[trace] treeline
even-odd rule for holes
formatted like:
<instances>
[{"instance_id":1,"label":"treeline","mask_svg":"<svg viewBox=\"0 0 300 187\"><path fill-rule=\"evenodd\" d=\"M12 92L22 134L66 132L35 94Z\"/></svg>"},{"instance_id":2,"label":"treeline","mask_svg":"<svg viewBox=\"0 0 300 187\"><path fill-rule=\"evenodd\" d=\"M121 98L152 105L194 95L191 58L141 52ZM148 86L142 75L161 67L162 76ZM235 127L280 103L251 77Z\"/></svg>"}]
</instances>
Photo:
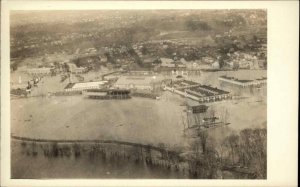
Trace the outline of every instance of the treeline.
<instances>
[{"instance_id":1,"label":"treeline","mask_svg":"<svg viewBox=\"0 0 300 187\"><path fill-rule=\"evenodd\" d=\"M266 179L267 173L267 129L244 129L238 134L233 134L227 137L223 142L221 152L222 156L223 166L233 165L241 167L246 169L254 174L256 178Z\"/></svg>"},{"instance_id":2,"label":"treeline","mask_svg":"<svg viewBox=\"0 0 300 187\"><path fill-rule=\"evenodd\" d=\"M227 136L219 143L206 131L199 132L194 140L186 147L180 150L181 154L167 149L158 145L158 147L154 147L150 145L141 146L134 143L119 144L115 141L94 142L92 141L81 142L76 140L63 142L51 140L38 140L32 141L31 139L15 137L21 144L23 154L30 156L34 156L43 155L48 158L65 157L72 157L76 158L88 156L92 160L99 158L109 162L119 160L133 161L137 163L144 163L149 167L153 167L164 168L185 174L190 178L201 179L221 179L225 178L244 179L266 179L267 173L267 130L265 129L244 129L237 134L233 133Z\"/></svg>"},{"instance_id":3,"label":"treeline","mask_svg":"<svg viewBox=\"0 0 300 187\"><path fill-rule=\"evenodd\" d=\"M226 137L221 144L216 143L216 141L205 132L200 132L197 139L191 144L190 149L192 153L189 160L189 168L192 178L227 178L221 174L225 171L229 172L236 178L266 179L267 173L267 130L265 129L245 129L237 134L232 134Z\"/></svg>"}]
</instances>

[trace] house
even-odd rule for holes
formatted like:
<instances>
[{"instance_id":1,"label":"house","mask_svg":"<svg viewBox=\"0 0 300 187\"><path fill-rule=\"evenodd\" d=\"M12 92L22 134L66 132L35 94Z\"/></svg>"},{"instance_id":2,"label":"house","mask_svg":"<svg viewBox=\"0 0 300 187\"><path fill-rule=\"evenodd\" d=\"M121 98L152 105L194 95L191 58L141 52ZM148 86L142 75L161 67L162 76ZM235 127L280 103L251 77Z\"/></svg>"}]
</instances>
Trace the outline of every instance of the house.
<instances>
[{"instance_id":1,"label":"house","mask_svg":"<svg viewBox=\"0 0 300 187\"><path fill-rule=\"evenodd\" d=\"M69 69L70 72L74 74L80 74L85 73L89 70L85 67L78 67L74 64L70 63L68 63Z\"/></svg>"},{"instance_id":2,"label":"house","mask_svg":"<svg viewBox=\"0 0 300 187\"><path fill-rule=\"evenodd\" d=\"M174 60L169 58L160 58L160 59L163 65L164 64L170 64L174 62Z\"/></svg>"},{"instance_id":3,"label":"house","mask_svg":"<svg viewBox=\"0 0 300 187\"><path fill-rule=\"evenodd\" d=\"M216 61L212 64L212 68L215 69L220 69L220 65L218 61Z\"/></svg>"}]
</instances>

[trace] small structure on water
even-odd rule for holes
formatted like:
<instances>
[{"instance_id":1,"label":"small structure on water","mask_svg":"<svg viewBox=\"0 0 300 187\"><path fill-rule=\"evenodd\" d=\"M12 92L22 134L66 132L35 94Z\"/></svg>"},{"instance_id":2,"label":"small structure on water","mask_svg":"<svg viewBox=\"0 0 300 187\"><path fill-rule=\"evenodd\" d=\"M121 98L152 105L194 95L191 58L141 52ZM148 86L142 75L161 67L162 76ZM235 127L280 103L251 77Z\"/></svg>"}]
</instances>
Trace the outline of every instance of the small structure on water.
<instances>
[{"instance_id":1,"label":"small structure on water","mask_svg":"<svg viewBox=\"0 0 300 187\"><path fill-rule=\"evenodd\" d=\"M188 106L187 104L187 107L185 111L186 115L186 122L183 123L184 127L184 132L189 131L187 130L198 131L204 131L208 129L214 128L221 127L225 125L228 125L227 120L227 116L228 114L226 110L224 114L216 114L215 110L212 109L208 111L209 107L205 105Z\"/></svg>"}]
</instances>

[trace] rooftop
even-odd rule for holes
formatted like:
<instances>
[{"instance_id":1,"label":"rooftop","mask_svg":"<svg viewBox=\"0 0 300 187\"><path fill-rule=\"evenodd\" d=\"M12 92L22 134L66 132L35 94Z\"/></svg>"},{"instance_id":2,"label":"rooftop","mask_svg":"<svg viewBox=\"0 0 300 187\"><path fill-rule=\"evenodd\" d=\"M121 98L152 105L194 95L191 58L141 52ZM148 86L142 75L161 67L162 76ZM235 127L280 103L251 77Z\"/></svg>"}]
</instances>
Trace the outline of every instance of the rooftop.
<instances>
[{"instance_id":1,"label":"rooftop","mask_svg":"<svg viewBox=\"0 0 300 187\"><path fill-rule=\"evenodd\" d=\"M64 88L67 89L72 88L74 89L83 88L96 87L100 87L98 86L103 85L107 83L107 81L99 81L97 82L88 82L74 83L70 83Z\"/></svg>"},{"instance_id":2,"label":"rooftop","mask_svg":"<svg viewBox=\"0 0 300 187\"><path fill-rule=\"evenodd\" d=\"M201 84L199 83L187 80L180 80L182 81L177 81L173 82L173 87L177 88L191 86L195 86Z\"/></svg>"},{"instance_id":3,"label":"rooftop","mask_svg":"<svg viewBox=\"0 0 300 187\"><path fill-rule=\"evenodd\" d=\"M197 85L193 85L189 88L179 88L180 91L185 92L186 92L191 95L198 97L214 96L215 95L229 94L229 92L219 89L218 88L207 85L202 85L197 83ZM191 81L190 81L190 82L194 83Z\"/></svg>"},{"instance_id":4,"label":"rooftop","mask_svg":"<svg viewBox=\"0 0 300 187\"><path fill-rule=\"evenodd\" d=\"M252 82L256 80L258 81L267 80L267 78L265 77L255 79L251 80L243 79L238 79L234 77L230 77L225 75L224 76L220 76L220 77L225 79L232 80L234 81L243 83Z\"/></svg>"},{"instance_id":5,"label":"rooftop","mask_svg":"<svg viewBox=\"0 0 300 187\"><path fill-rule=\"evenodd\" d=\"M123 76L119 78L115 84L116 85L129 85L127 84L142 85L149 84L155 82L157 82L163 80L159 77L157 76Z\"/></svg>"},{"instance_id":6,"label":"rooftop","mask_svg":"<svg viewBox=\"0 0 300 187\"><path fill-rule=\"evenodd\" d=\"M235 81L243 83L250 82L254 81L252 80L248 80L238 79L233 77L229 77L225 75L223 76L219 76L222 78Z\"/></svg>"}]
</instances>

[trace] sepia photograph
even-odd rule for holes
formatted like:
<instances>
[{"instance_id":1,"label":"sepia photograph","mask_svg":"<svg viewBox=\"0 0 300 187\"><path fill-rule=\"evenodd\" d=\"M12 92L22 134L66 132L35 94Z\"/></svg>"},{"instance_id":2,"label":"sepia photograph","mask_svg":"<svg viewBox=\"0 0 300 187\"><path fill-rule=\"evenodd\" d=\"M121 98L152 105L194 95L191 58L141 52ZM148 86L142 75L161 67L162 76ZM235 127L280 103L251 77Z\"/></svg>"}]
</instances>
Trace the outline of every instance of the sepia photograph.
<instances>
[{"instance_id":1,"label":"sepia photograph","mask_svg":"<svg viewBox=\"0 0 300 187\"><path fill-rule=\"evenodd\" d=\"M267 179L267 87L268 77L267 70L269 65L267 56L268 42L268 22L266 9L233 9L119 10L13 10L9 11L10 61L10 163L12 179L257 179Z\"/></svg>"}]
</instances>

